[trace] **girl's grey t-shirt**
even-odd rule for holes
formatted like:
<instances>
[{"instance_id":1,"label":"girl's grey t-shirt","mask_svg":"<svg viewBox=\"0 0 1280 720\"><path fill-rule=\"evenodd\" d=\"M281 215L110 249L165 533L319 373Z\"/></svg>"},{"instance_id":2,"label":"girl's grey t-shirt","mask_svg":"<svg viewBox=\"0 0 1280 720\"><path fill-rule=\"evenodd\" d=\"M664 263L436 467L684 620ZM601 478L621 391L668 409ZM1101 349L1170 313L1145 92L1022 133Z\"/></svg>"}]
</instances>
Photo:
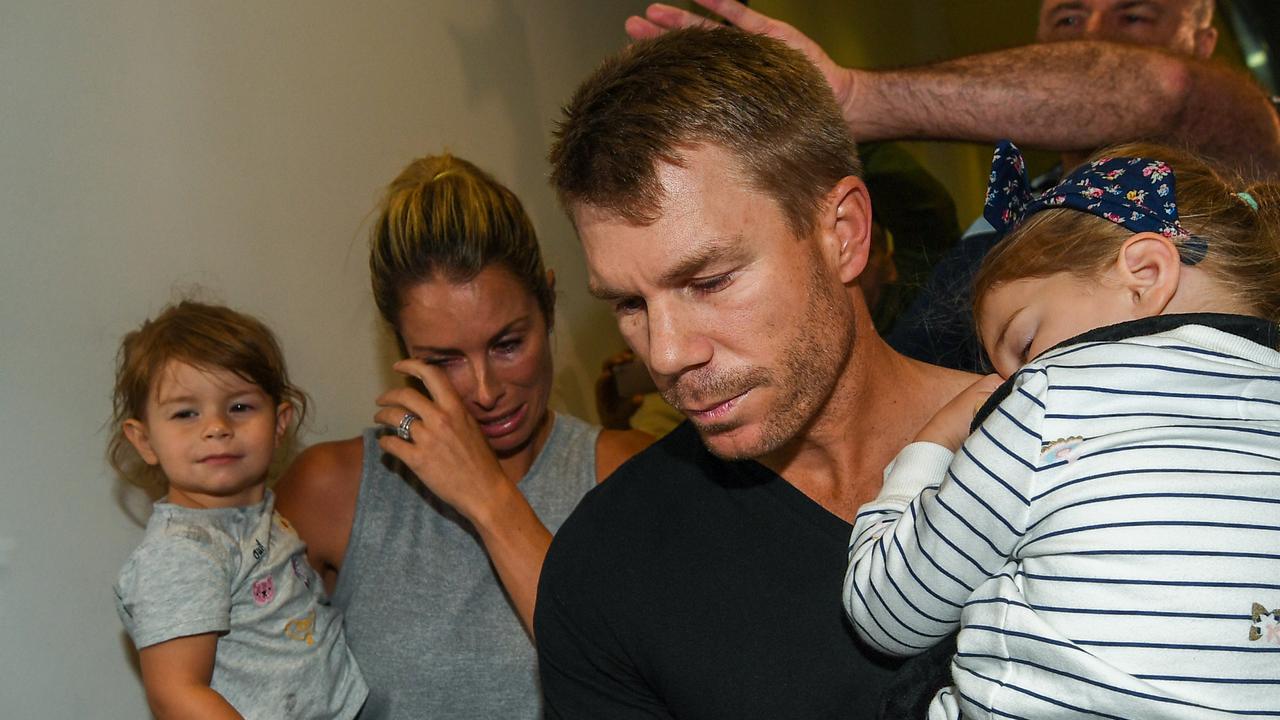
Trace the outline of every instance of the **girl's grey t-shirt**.
<instances>
[{"instance_id":1,"label":"girl's grey t-shirt","mask_svg":"<svg viewBox=\"0 0 1280 720\"><path fill-rule=\"evenodd\" d=\"M344 612L347 639L371 691L361 719L474 718L478 720L536 718L542 716L535 650L501 585L475 529L455 511L426 490L413 474L377 446L378 429L364 431L364 462L353 527L332 602ZM595 445L600 429L570 416L556 415L547 442L519 487L543 523L553 534L587 491L596 485Z\"/></svg>"},{"instance_id":2,"label":"girl's grey t-shirt","mask_svg":"<svg viewBox=\"0 0 1280 720\"><path fill-rule=\"evenodd\" d=\"M262 502L248 507L193 509L161 501L155 504L142 542L123 567L115 587L118 613L136 646L140 649L176 638L207 633L219 633L210 685L247 719L354 718L365 697L366 687L344 640L338 613L325 600L319 577L306 562L304 545L287 520L274 510L274 494L268 490Z\"/></svg>"}]
</instances>

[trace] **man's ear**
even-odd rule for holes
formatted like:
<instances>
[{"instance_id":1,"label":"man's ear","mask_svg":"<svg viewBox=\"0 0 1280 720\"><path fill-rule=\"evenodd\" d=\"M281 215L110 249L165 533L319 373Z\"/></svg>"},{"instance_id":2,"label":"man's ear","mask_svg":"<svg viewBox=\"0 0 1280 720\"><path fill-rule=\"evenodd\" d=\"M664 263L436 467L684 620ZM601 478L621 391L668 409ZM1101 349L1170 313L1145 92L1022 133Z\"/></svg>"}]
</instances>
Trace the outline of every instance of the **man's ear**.
<instances>
[{"instance_id":1,"label":"man's ear","mask_svg":"<svg viewBox=\"0 0 1280 720\"><path fill-rule=\"evenodd\" d=\"M292 403L286 401L278 404L276 410L276 418L275 441L277 446L281 444L294 415L294 408Z\"/></svg>"},{"instance_id":2,"label":"man's ear","mask_svg":"<svg viewBox=\"0 0 1280 720\"><path fill-rule=\"evenodd\" d=\"M150 446L148 433L145 424L139 420L131 418L124 421L122 425L122 431L126 438L138 453L145 463L153 466L159 463L158 457Z\"/></svg>"},{"instance_id":3,"label":"man's ear","mask_svg":"<svg viewBox=\"0 0 1280 720\"><path fill-rule=\"evenodd\" d=\"M1196 29L1194 36L1194 53L1197 58L1204 59L1209 59L1212 55L1218 39L1218 30L1212 26Z\"/></svg>"},{"instance_id":4,"label":"man's ear","mask_svg":"<svg viewBox=\"0 0 1280 720\"><path fill-rule=\"evenodd\" d=\"M1169 238L1154 232L1144 232L1133 235L1124 242L1113 268L1113 275L1127 292L1133 303L1136 317L1148 317L1162 314L1177 291L1181 275L1181 261L1177 248Z\"/></svg>"},{"instance_id":5,"label":"man's ear","mask_svg":"<svg viewBox=\"0 0 1280 720\"><path fill-rule=\"evenodd\" d=\"M827 203L820 235L825 246L824 251L835 260L841 281L846 284L853 283L866 267L871 244L871 227L872 213L869 194L865 184L860 178L848 176L841 179L827 195Z\"/></svg>"}]
</instances>

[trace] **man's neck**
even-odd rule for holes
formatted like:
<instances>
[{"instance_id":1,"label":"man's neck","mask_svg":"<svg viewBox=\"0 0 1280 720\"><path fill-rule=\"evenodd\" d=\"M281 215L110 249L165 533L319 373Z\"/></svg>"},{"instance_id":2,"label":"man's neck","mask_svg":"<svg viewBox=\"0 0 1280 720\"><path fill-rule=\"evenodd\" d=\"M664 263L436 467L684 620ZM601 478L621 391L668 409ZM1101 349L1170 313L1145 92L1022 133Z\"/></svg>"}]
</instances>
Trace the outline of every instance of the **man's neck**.
<instances>
[{"instance_id":1,"label":"man's neck","mask_svg":"<svg viewBox=\"0 0 1280 720\"><path fill-rule=\"evenodd\" d=\"M943 404L978 378L972 375L918 362L897 354L877 335L868 315L859 311L855 320L857 333L854 348L829 399L794 441L759 460L830 512L850 522L860 505L874 498L881 486L883 469Z\"/></svg>"}]
</instances>

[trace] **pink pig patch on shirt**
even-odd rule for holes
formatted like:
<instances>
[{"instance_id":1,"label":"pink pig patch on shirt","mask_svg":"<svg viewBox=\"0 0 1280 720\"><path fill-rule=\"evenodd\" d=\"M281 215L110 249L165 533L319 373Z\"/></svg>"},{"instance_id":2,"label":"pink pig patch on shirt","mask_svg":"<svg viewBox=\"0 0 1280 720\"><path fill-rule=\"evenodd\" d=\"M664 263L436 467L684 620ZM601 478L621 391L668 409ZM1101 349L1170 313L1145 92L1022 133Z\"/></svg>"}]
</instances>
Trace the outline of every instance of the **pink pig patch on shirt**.
<instances>
[{"instance_id":1,"label":"pink pig patch on shirt","mask_svg":"<svg viewBox=\"0 0 1280 720\"><path fill-rule=\"evenodd\" d=\"M252 586L252 593L255 603L260 606L264 605L270 602L274 599L276 593L273 579L270 575L260 580L254 582Z\"/></svg>"}]
</instances>

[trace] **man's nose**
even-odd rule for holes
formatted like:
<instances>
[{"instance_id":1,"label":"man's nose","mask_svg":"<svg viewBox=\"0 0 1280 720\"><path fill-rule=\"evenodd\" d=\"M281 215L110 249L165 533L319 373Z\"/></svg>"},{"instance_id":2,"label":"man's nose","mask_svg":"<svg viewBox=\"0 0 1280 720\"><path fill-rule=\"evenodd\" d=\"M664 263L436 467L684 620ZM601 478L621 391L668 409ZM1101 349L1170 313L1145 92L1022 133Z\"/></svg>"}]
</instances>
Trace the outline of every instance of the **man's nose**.
<instances>
[{"instance_id":1,"label":"man's nose","mask_svg":"<svg viewBox=\"0 0 1280 720\"><path fill-rule=\"evenodd\" d=\"M1087 40L1108 40L1110 33L1104 22L1104 18L1102 12L1093 12L1085 16L1082 21L1084 26L1081 29L1080 38Z\"/></svg>"},{"instance_id":2,"label":"man's nose","mask_svg":"<svg viewBox=\"0 0 1280 720\"><path fill-rule=\"evenodd\" d=\"M648 309L648 366L655 375L674 377L688 370L706 363L711 359L711 344L706 334L707 328L702 326L688 309L674 303L668 307L651 305Z\"/></svg>"}]
</instances>

